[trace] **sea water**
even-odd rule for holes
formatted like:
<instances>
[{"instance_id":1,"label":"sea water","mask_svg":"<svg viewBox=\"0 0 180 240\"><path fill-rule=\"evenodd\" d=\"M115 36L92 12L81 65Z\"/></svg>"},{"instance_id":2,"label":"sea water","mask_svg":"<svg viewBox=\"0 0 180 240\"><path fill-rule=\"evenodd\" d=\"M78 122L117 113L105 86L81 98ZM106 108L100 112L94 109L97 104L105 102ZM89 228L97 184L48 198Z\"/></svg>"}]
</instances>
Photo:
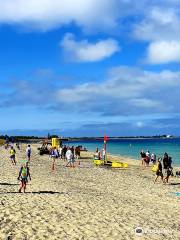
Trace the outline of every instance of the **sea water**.
<instances>
[{"instance_id":1,"label":"sea water","mask_svg":"<svg viewBox=\"0 0 180 240\"><path fill-rule=\"evenodd\" d=\"M120 156L130 157L137 160L140 159L140 152L142 149L146 152L148 149L151 153L155 153L157 157L163 157L164 153L167 152L172 158L174 165L176 165L180 166L180 138L169 138L165 139L110 139L107 143L107 153L112 154ZM103 140L85 140L81 141L71 141L66 145L75 145L73 146L81 145L86 148L90 151L95 151L97 147L98 147L100 151L103 147L103 143L104 144Z\"/></svg>"}]
</instances>

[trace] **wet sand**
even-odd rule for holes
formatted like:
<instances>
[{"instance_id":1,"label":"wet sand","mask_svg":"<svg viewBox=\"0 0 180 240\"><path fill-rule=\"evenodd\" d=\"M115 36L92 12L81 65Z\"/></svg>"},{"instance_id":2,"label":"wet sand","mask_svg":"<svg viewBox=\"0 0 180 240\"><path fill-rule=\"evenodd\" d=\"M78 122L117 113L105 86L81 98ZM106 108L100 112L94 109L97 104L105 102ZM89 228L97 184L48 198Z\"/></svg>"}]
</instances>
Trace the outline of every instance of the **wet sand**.
<instances>
[{"instance_id":1,"label":"wet sand","mask_svg":"<svg viewBox=\"0 0 180 240\"><path fill-rule=\"evenodd\" d=\"M130 163L129 169L114 169L103 167L94 167L91 159L92 153L82 153L83 158L80 161L80 166L75 168L66 168L64 160L57 160L57 167L54 173L51 170L51 161L48 155L39 156L37 152L37 145L33 145L32 160L30 166L32 181L28 183L26 195L18 193L19 185L17 178L21 160L25 158L25 145L20 152L17 149L17 158L18 162L17 166L13 166L9 159L9 150L0 147L0 239L31 240L45 239L80 240L111 240L147 239L151 240L168 239L180 240L180 198L173 193L180 192L180 178L170 178L170 184L164 186L159 180L155 185L153 182L155 175L150 169L142 169L140 162L129 159L114 156L115 159ZM135 227L140 227L145 231L142 236L135 234Z\"/></svg>"}]
</instances>

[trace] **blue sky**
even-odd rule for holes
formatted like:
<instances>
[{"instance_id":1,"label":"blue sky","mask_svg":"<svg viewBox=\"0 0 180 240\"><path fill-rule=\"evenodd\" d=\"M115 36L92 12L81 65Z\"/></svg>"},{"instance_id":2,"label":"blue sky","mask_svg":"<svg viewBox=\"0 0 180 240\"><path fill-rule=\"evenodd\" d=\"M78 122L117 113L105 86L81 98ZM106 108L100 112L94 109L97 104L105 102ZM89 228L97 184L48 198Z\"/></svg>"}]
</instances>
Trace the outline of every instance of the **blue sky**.
<instances>
[{"instance_id":1,"label":"blue sky","mask_svg":"<svg viewBox=\"0 0 180 240\"><path fill-rule=\"evenodd\" d=\"M19 134L34 134L45 135L48 131L65 136L100 136L105 133L112 136L120 136L168 134L180 135L180 109L179 104L180 68L180 35L179 31L180 17L180 2L176 0L143 0L139 2L131 0L65 0L38 0L5 0L0 0L0 114L1 118L0 125L0 133Z\"/></svg>"}]
</instances>

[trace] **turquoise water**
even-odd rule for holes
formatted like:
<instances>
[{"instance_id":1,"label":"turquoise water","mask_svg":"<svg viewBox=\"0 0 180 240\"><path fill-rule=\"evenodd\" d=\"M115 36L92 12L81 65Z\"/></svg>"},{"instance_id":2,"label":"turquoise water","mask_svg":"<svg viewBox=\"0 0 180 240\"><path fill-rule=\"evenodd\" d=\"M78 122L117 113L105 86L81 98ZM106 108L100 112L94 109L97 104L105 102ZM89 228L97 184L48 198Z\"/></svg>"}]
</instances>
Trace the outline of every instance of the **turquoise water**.
<instances>
[{"instance_id":1,"label":"turquoise water","mask_svg":"<svg viewBox=\"0 0 180 240\"><path fill-rule=\"evenodd\" d=\"M157 157L162 157L165 152L167 152L172 158L174 165L176 165L180 166L180 138L174 138L172 139L117 139L109 140L107 144L107 151L108 153L118 155L130 157L138 160L140 157L140 153L141 149L144 149L144 151L149 150L152 154L152 152L156 153ZM67 144L70 145L75 145L73 146L81 145L86 148L90 151L95 151L98 146L99 150L103 148L103 140L86 140L82 141L72 141Z\"/></svg>"}]
</instances>

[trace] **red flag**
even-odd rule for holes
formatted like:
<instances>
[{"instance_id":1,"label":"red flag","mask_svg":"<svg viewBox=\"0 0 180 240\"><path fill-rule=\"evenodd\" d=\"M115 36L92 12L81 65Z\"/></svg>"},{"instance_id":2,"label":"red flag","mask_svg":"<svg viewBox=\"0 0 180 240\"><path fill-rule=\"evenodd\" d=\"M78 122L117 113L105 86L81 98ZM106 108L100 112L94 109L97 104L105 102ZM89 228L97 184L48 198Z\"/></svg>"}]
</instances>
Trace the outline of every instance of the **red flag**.
<instances>
[{"instance_id":1,"label":"red flag","mask_svg":"<svg viewBox=\"0 0 180 240\"><path fill-rule=\"evenodd\" d=\"M107 142L108 140L108 138L105 134L104 136L104 141Z\"/></svg>"}]
</instances>

